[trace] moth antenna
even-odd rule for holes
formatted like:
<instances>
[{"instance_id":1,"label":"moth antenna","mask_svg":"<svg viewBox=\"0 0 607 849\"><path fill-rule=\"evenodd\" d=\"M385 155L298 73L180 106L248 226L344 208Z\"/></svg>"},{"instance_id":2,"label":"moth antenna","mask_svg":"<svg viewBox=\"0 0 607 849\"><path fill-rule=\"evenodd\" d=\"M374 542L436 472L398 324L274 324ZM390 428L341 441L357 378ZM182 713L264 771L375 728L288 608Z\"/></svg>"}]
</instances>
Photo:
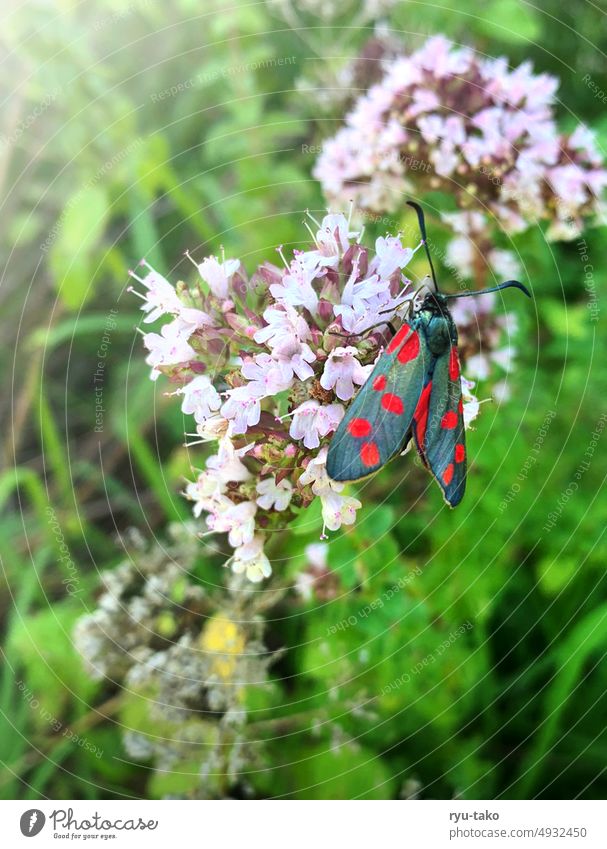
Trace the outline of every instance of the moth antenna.
<instances>
[{"instance_id":1,"label":"moth antenna","mask_svg":"<svg viewBox=\"0 0 607 849\"><path fill-rule=\"evenodd\" d=\"M453 294L448 294L443 297L450 299L481 295L499 291L508 288L516 288L523 292L527 297L532 298L531 292L522 284L518 281L510 280L496 286L478 291L472 291Z\"/></svg>"},{"instance_id":2,"label":"moth antenna","mask_svg":"<svg viewBox=\"0 0 607 849\"><path fill-rule=\"evenodd\" d=\"M413 208L416 212L418 220L419 228L428 261L430 266L432 279L435 287L436 292L440 292L436 278L435 272L427 242L427 236L425 224L425 217L422 207L418 204L410 200L406 203Z\"/></svg>"}]
</instances>

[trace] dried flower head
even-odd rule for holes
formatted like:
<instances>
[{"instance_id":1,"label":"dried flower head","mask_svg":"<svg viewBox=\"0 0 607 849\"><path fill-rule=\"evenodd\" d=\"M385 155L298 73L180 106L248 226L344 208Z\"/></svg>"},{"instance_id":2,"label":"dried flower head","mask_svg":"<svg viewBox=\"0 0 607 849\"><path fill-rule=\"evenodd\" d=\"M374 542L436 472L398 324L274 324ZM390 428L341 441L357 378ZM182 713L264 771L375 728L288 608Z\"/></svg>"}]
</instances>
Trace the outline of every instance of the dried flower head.
<instances>
[{"instance_id":1,"label":"dried flower head","mask_svg":"<svg viewBox=\"0 0 607 849\"><path fill-rule=\"evenodd\" d=\"M209 594L178 563L194 563L199 544L192 523L171 526L166 546L148 545L135 534L129 534L129 559L111 571L102 574L103 588L97 608L77 621L74 638L91 678L105 679L121 687L121 716L125 749L132 759L151 761L158 777L193 770L200 773L200 785L194 792L202 797L225 797L240 779L240 773L257 765L259 742L248 742L246 694L255 688L269 688L267 669L277 655L263 645L263 611L277 601L281 592L257 594L238 576L233 574L226 588Z\"/></svg>"}]
</instances>

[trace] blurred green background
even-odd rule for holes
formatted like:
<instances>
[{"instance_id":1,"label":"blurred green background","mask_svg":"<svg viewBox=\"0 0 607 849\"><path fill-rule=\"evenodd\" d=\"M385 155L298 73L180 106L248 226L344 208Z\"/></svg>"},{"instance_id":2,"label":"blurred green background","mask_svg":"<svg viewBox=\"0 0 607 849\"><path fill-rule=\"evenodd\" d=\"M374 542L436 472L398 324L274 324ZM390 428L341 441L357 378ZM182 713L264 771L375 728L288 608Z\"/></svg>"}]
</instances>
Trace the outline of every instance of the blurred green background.
<instances>
[{"instance_id":1,"label":"blurred green background","mask_svg":"<svg viewBox=\"0 0 607 849\"><path fill-rule=\"evenodd\" d=\"M2 429L0 609L3 649L0 689L0 793L3 798L118 798L200 794L201 775L190 763L163 774L150 762L136 763L123 751L123 725L152 720L129 714L128 695L116 684L89 680L71 635L77 618L96 606L100 571L114 568L125 556L115 536L135 526L152 547L165 545L169 523L190 517L189 506L179 494L190 468L179 405L148 379L140 337L138 304L126 291L128 269L144 256L173 281L192 272L182 254L187 247L200 257L224 247L251 271L279 245L305 245L304 210L323 211L322 195L310 175L315 156L306 149L336 131L350 92L340 90L340 71L373 33L377 16L363 4L297 3L99 2L95 4L34 0L23 7L9 4L2 11L0 180L2 184ZM511 401L486 405L469 440L473 466L464 503L451 513L427 480L396 463L365 489L366 520L332 538L330 562L344 591L324 602L289 592L267 614L265 645L286 651L270 670L271 696L252 696L258 757L245 776L213 794L334 798L532 798L604 798L607 791L606 661L607 639L605 436L600 437L579 480L575 478L607 404L604 228L584 233L596 288L598 321L591 321L578 243L547 245L539 230L530 230L516 242L535 296L532 308L512 297L520 322L517 366L510 377ZM594 4L543 3L541 9L513 0L441 2L372 4L408 50L435 32L560 76L558 115L564 130L581 120L597 130L602 151L607 140L605 106L583 78L607 92L605 16ZM182 564L201 583L221 585L224 573L202 548L195 562ZM306 527L285 542L293 573L319 532ZM100 344L105 346L101 419L96 417L95 376ZM359 613L401 581L401 589L366 617ZM579 483L551 528L546 524L574 480ZM357 627L332 628L353 616Z\"/></svg>"}]
</instances>

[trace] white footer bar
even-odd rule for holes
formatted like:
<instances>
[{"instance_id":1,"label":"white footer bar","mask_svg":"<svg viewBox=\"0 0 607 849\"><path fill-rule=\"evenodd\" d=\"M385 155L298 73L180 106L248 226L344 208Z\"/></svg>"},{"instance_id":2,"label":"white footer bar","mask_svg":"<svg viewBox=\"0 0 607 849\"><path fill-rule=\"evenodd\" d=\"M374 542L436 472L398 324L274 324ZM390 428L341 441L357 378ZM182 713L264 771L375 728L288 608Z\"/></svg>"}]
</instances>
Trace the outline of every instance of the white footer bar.
<instances>
[{"instance_id":1,"label":"white footer bar","mask_svg":"<svg viewBox=\"0 0 607 849\"><path fill-rule=\"evenodd\" d=\"M607 845L607 805L601 801L372 801L79 801L0 801L1 846L6 847L82 846L161 847L165 849L182 849L186 847L242 849L276 849L374 849L379 846L409 849L441 849L445 847L510 847L604 849Z\"/></svg>"}]
</instances>

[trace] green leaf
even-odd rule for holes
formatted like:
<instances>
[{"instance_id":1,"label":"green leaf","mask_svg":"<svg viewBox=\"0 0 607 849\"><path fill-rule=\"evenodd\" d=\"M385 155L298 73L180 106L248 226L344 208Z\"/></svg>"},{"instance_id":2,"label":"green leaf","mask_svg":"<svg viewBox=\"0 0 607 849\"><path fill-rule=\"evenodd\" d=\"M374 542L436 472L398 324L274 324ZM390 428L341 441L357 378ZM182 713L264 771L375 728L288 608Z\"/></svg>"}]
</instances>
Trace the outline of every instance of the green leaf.
<instances>
[{"instance_id":1,"label":"green leaf","mask_svg":"<svg viewBox=\"0 0 607 849\"><path fill-rule=\"evenodd\" d=\"M569 557L551 557L543 559L538 565L538 579L540 586L545 593L550 596L557 595L571 580L575 575L578 569L579 563L575 558Z\"/></svg>"},{"instance_id":2,"label":"green leaf","mask_svg":"<svg viewBox=\"0 0 607 849\"><path fill-rule=\"evenodd\" d=\"M109 199L102 185L93 185L77 191L68 200L61 216L56 224L56 239L50 250L49 263L60 298L68 309L78 310L93 294L94 254L105 228L110 211Z\"/></svg>"},{"instance_id":3,"label":"green leaf","mask_svg":"<svg viewBox=\"0 0 607 849\"><path fill-rule=\"evenodd\" d=\"M300 510L299 514L290 527L291 532L297 536L319 535L322 527L322 507L320 498L315 498L309 507Z\"/></svg>"},{"instance_id":4,"label":"green leaf","mask_svg":"<svg viewBox=\"0 0 607 849\"><path fill-rule=\"evenodd\" d=\"M476 21L479 29L490 37L513 43L522 42L535 42L541 34L540 23L534 11L517 0L495 0L486 7L486 17L477 17Z\"/></svg>"},{"instance_id":5,"label":"green leaf","mask_svg":"<svg viewBox=\"0 0 607 849\"><path fill-rule=\"evenodd\" d=\"M570 631L556 652L557 670L546 695L544 717L530 747L527 751L521 765L520 776L511 795L515 798L531 798L535 787L545 767L547 755L557 743L561 718L568 703L575 693L584 667L592 655L600 651L604 653L607 642L607 604L603 604L590 613Z\"/></svg>"},{"instance_id":6,"label":"green leaf","mask_svg":"<svg viewBox=\"0 0 607 849\"><path fill-rule=\"evenodd\" d=\"M59 322L51 328L44 326L33 331L28 341L32 348L39 347L44 347L47 352L54 348L81 336L89 337L94 334L101 336L108 326L109 320L108 313L95 313L89 312L88 314L69 318ZM141 315L135 312L124 315L117 315L112 317L112 332L132 334L141 319Z\"/></svg>"},{"instance_id":7,"label":"green leaf","mask_svg":"<svg viewBox=\"0 0 607 849\"><path fill-rule=\"evenodd\" d=\"M269 771L259 771L253 775L252 780L259 790L270 797L277 796L293 799L390 799L395 793L395 781L387 764L370 751L352 742L333 744L329 741L313 744L301 733L296 739L288 738L273 748L272 761L275 767Z\"/></svg>"},{"instance_id":8,"label":"green leaf","mask_svg":"<svg viewBox=\"0 0 607 849\"><path fill-rule=\"evenodd\" d=\"M31 717L33 725L41 730L52 733L52 722L58 720L63 721L64 714L69 714L78 698L88 702L99 686L82 672L82 664L73 646L72 629L82 610L70 601L39 612L25 619L15 620L8 639L8 649L12 656L18 659L23 671L23 693L31 692ZM34 700L40 703L36 708Z\"/></svg>"}]
</instances>

